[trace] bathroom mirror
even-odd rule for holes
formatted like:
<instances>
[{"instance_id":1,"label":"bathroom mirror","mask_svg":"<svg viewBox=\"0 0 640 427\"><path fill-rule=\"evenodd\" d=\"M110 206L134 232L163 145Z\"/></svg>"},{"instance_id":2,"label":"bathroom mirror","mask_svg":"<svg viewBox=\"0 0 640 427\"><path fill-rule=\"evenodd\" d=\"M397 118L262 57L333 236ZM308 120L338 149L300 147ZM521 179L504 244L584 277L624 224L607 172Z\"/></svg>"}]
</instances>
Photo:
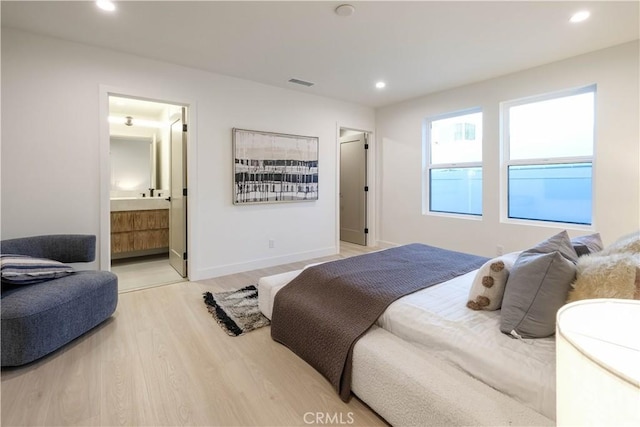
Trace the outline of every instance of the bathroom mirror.
<instances>
[{"instance_id":1,"label":"bathroom mirror","mask_svg":"<svg viewBox=\"0 0 640 427\"><path fill-rule=\"evenodd\" d=\"M140 196L143 192L148 193L150 188L156 188L157 181L155 172L156 170L154 159L154 143L153 138L147 137L130 137L132 136L121 137L111 136L110 141L111 167L111 186L112 194L121 197L125 196L134 197Z\"/></svg>"}]
</instances>

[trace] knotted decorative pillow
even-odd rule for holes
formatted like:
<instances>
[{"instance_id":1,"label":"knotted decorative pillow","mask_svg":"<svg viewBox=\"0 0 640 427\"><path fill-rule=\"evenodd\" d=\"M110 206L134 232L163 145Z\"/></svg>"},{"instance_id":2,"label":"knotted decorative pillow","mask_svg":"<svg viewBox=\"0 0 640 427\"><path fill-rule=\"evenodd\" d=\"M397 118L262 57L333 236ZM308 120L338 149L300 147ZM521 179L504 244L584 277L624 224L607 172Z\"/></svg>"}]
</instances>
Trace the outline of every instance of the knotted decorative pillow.
<instances>
[{"instance_id":1,"label":"knotted decorative pillow","mask_svg":"<svg viewBox=\"0 0 640 427\"><path fill-rule=\"evenodd\" d=\"M465 306L473 310L485 310L489 311L498 310L501 306L506 283L511 269L520 252L514 252L490 260L483 265L478 271L472 284L469 296L469 300Z\"/></svg>"}]
</instances>

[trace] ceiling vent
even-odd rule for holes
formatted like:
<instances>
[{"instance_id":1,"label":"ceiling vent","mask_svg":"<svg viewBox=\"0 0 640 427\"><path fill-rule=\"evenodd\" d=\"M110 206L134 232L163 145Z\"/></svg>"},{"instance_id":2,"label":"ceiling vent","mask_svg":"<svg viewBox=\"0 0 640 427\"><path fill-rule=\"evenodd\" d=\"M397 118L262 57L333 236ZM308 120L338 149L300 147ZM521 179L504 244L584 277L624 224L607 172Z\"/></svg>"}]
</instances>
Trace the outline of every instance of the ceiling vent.
<instances>
[{"instance_id":1,"label":"ceiling vent","mask_svg":"<svg viewBox=\"0 0 640 427\"><path fill-rule=\"evenodd\" d=\"M289 80L287 80L291 83L302 85L308 87L310 87L314 85L314 83L297 79L293 78Z\"/></svg>"}]
</instances>

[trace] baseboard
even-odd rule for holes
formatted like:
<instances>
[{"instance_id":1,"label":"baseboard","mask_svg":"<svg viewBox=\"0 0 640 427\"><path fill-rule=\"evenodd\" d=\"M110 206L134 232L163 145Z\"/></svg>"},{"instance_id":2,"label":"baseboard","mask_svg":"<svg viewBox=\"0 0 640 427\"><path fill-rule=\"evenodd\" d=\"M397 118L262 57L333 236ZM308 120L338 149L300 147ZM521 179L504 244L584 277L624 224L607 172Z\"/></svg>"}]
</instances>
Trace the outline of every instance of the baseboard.
<instances>
[{"instance_id":1,"label":"baseboard","mask_svg":"<svg viewBox=\"0 0 640 427\"><path fill-rule=\"evenodd\" d=\"M400 246L401 244L396 243L382 240L378 240L377 242L377 246L381 248L387 248Z\"/></svg>"},{"instance_id":2,"label":"baseboard","mask_svg":"<svg viewBox=\"0 0 640 427\"><path fill-rule=\"evenodd\" d=\"M266 258L240 263L224 265L200 270L195 272L191 272L189 279L192 281L201 280L260 269L302 261L334 255L339 253L339 249L335 247L330 247L322 249L285 255L281 256Z\"/></svg>"}]
</instances>

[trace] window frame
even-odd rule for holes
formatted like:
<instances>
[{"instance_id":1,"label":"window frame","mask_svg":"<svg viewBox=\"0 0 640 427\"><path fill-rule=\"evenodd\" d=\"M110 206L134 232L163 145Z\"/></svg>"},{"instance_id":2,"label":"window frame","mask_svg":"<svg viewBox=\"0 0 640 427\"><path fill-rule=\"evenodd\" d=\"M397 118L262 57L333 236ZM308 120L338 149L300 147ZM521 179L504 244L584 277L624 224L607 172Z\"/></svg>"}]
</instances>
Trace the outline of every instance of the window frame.
<instances>
[{"instance_id":1,"label":"window frame","mask_svg":"<svg viewBox=\"0 0 640 427\"><path fill-rule=\"evenodd\" d=\"M549 93L500 102L500 119L501 123L500 130L501 151L500 186L500 221L503 223L545 226L589 230L595 230L595 199L596 153L597 87L595 83L590 85L556 91ZM535 158L510 160L510 129L509 112L510 108L528 104L579 95L585 93L593 93L594 101L593 105L594 115L592 134L592 156L571 156L548 158ZM509 167L514 166L540 166L562 164L587 164L590 163L592 172L591 179L591 223L587 224L537 219L529 219L509 217Z\"/></svg>"},{"instance_id":2,"label":"window frame","mask_svg":"<svg viewBox=\"0 0 640 427\"><path fill-rule=\"evenodd\" d=\"M483 157L484 146L483 142L484 138L484 113L482 107L474 107L431 116L424 119L423 124L423 148L422 171L422 215L428 215L454 217L468 219L482 219L484 210L484 196L482 196L482 205L480 214L431 210L431 171L434 169L455 169L480 168L481 172L482 180L484 187L484 172L482 159L476 162L465 162L439 163L434 165L431 161L432 157L431 148L431 124L435 121L442 120L454 117L480 113L482 125L482 136L480 141L481 147L481 157Z\"/></svg>"}]
</instances>

